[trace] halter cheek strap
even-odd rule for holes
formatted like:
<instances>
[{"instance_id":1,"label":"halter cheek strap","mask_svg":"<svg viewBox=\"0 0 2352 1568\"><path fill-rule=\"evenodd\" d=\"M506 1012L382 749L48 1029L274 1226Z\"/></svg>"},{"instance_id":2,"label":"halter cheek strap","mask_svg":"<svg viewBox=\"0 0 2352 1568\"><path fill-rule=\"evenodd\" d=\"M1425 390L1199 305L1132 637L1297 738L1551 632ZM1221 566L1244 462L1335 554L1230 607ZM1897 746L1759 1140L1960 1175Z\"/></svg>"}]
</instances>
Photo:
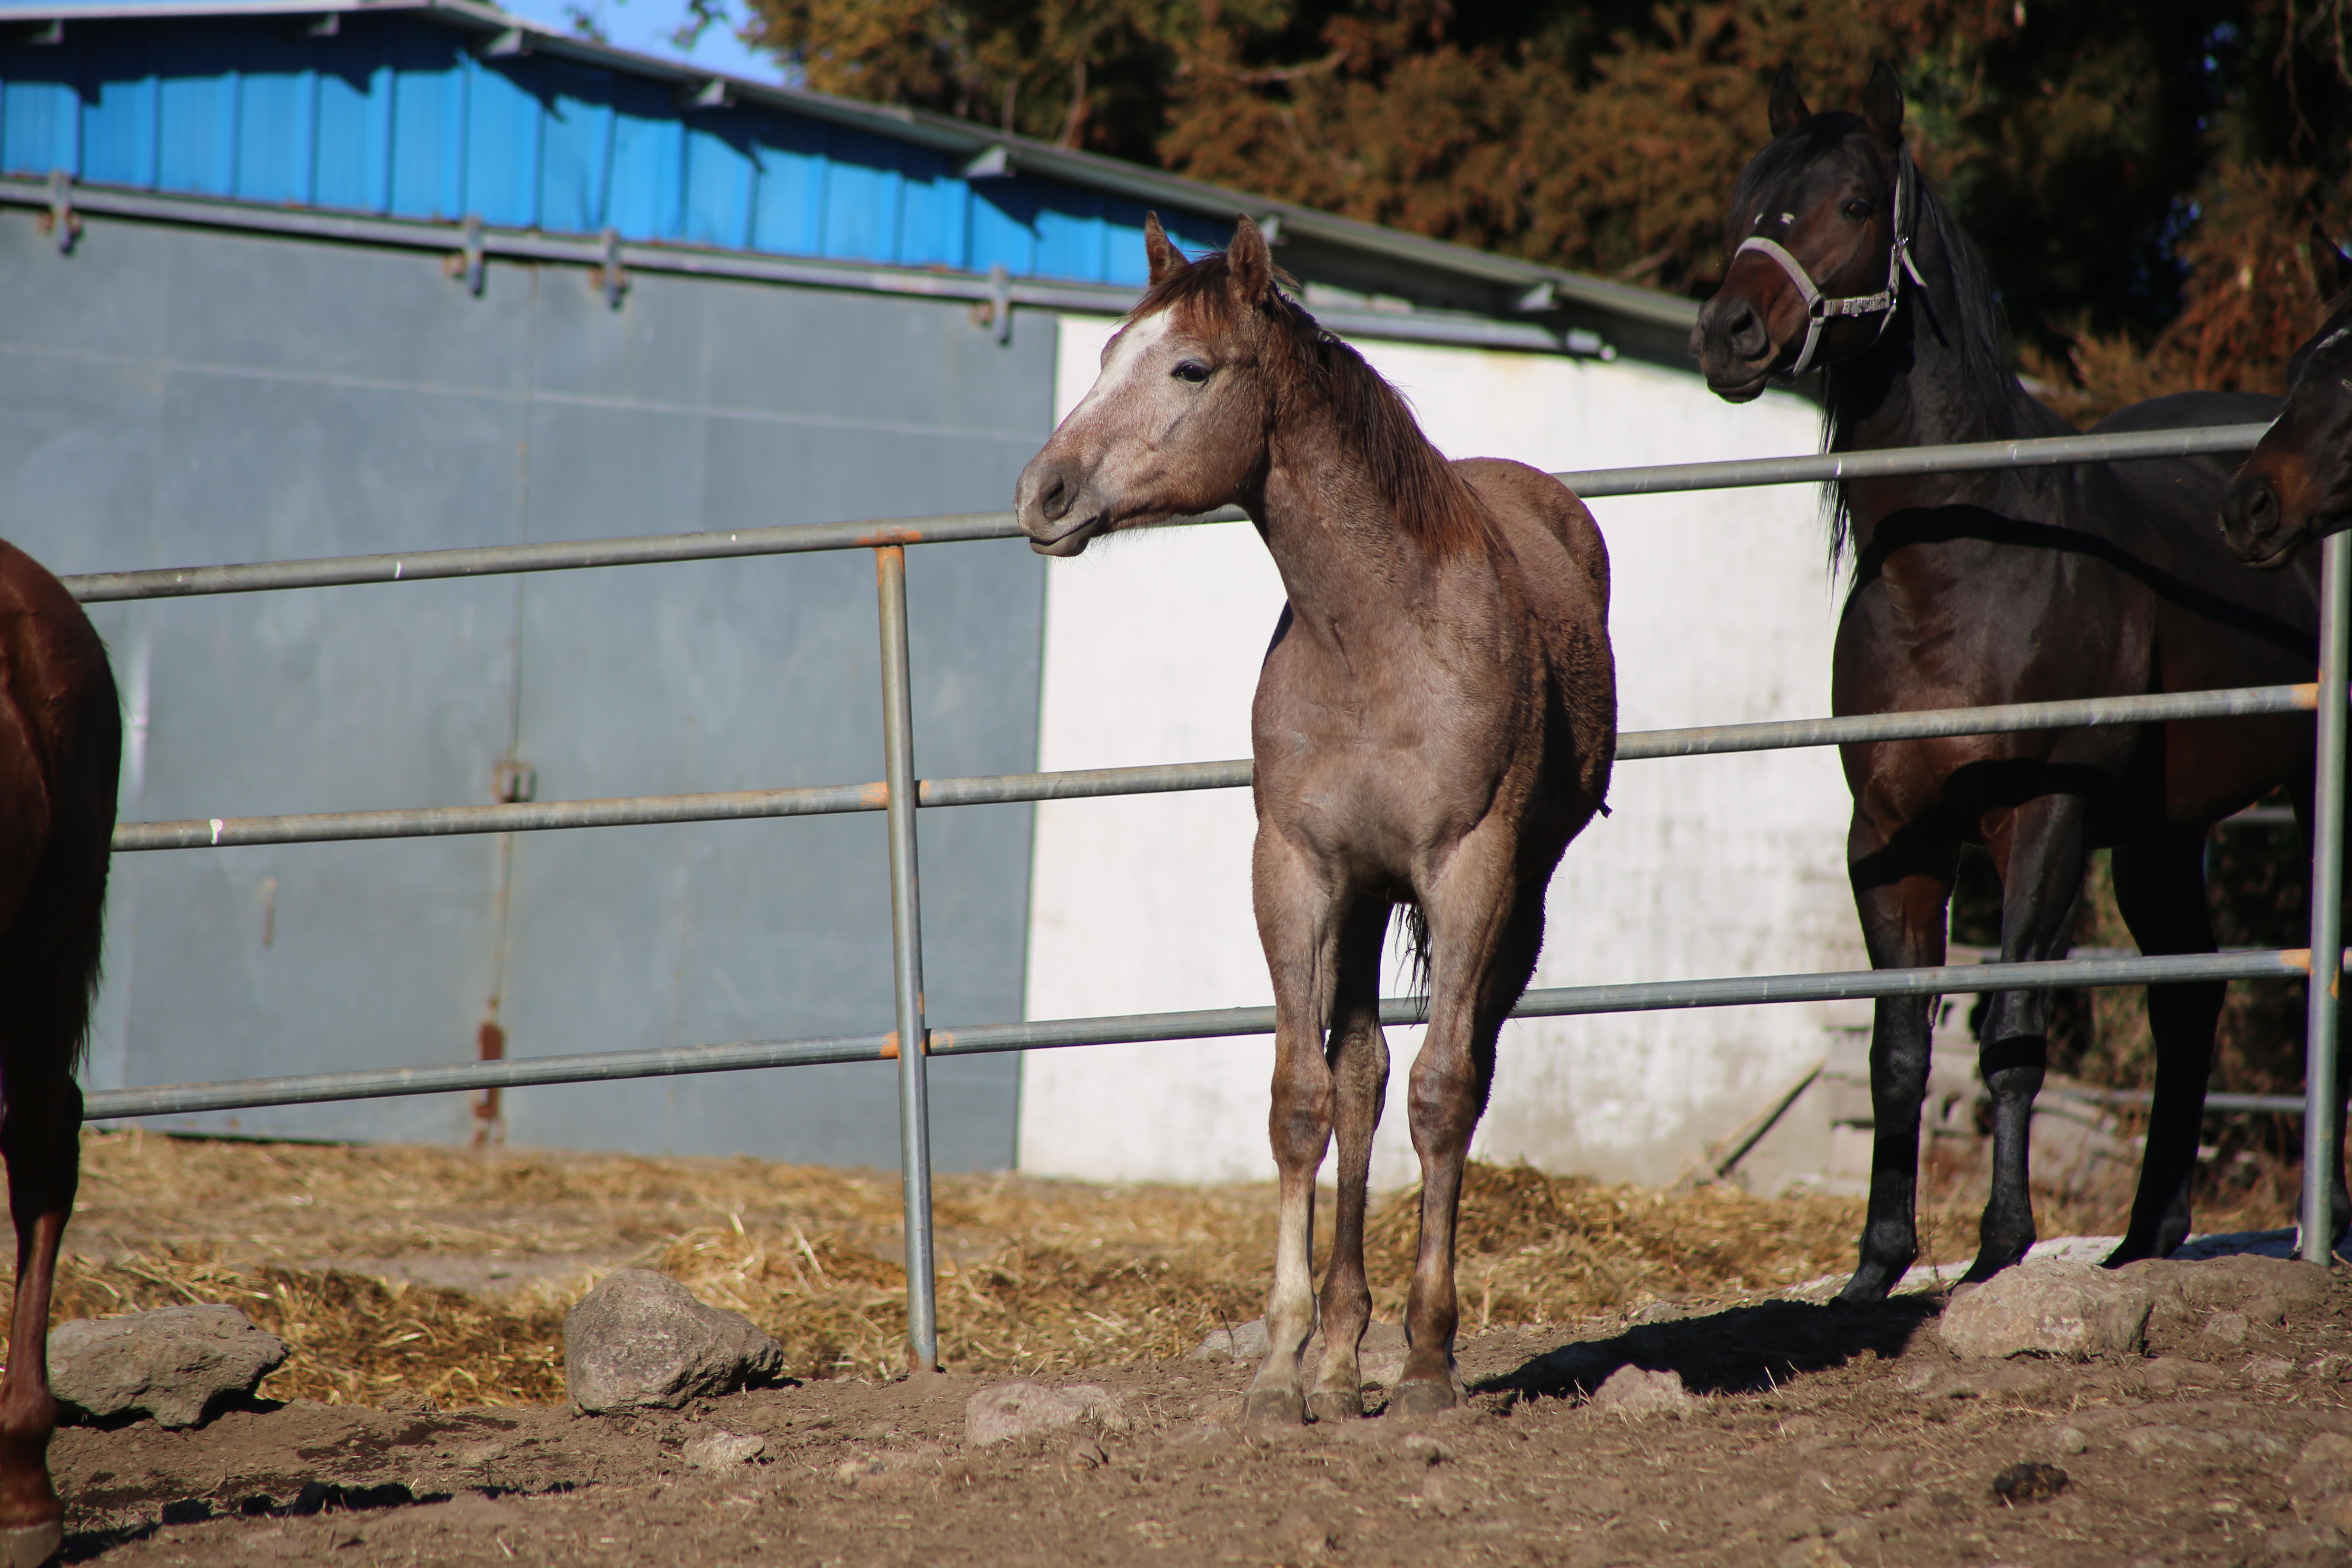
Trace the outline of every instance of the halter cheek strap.
<instances>
[{"instance_id":1,"label":"halter cheek strap","mask_svg":"<svg viewBox=\"0 0 2352 1568\"><path fill-rule=\"evenodd\" d=\"M1902 279L1906 273L1923 289L1926 283L1909 255L1912 166L1907 154L1899 159L1893 205L1894 234L1889 249L1886 286L1874 294L1831 299L1823 296L1801 263L1780 244L1758 235L1747 238L1735 249L1734 258L1753 250L1780 265L1806 306L1806 334L1800 355L1780 378L1790 382L1811 368L1828 325L1832 319L1877 315L1880 319L1877 337L1882 339L1899 304Z\"/></svg>"}]
</instances>

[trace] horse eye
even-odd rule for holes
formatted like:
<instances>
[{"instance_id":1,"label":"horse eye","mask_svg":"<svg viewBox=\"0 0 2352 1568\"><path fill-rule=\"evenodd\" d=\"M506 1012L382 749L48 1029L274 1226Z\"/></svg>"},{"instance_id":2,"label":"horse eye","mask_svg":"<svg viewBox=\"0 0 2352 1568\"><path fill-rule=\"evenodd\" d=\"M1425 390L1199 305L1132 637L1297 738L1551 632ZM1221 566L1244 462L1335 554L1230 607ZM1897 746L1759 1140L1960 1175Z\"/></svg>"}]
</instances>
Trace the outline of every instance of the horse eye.
<instances>
[{"instance_id":1,"label":"horse eye","mask_svg":"<svg viewBox=\"0 0 2352 1568\"><path fill-rule=\"evenodd\" d=\"M1857 220L1867 218L1871 214L1871 204L1858 198L1847 203L1843 209L1845 216Z\"/></svg>"},{"instance_id":2,"label":"horse eye","mask_svg":"<svg viewBox=\"0 0 2352 1568\"><path fill-rule=\"evenodd\" d=\"M1178 363L1171 371L1171 374L1178 380L1195 385L1204 383L1210 376L1210 368L1199 363L1188 360Z\"/></svg>"}]
</instances>

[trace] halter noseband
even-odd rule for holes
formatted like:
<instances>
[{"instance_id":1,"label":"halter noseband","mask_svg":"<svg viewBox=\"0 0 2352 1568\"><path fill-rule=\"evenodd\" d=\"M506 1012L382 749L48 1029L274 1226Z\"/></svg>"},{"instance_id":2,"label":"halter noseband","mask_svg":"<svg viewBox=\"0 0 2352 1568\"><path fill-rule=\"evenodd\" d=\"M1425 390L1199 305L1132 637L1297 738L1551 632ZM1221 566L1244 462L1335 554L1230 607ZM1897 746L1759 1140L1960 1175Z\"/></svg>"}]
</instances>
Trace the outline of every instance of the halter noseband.
<instances>
[{"instance_id":1,"label":"halter noseband","mask_svg":"<svg viewBox=\"0 0 2352 1568\"><path fill-rule=\"evenodd\" d=\"M1797 360L1779 378L1791 382L1810 368L1831 319L1879 315L1878 338L1883 338L1899 303L1902 277L1906 273L1923 289L1926 283L1909 255L1912 163L1906 153L1898 156L1886 284L1881 291L1867 295L1830 299L1822 295L1801 263L1782 245L1760 236L1750 236L1736 248L1733 258L1752 250L1762 254L1780 267L1805 302L1807 321L1805 341Z\"/></svg>"}]
</instances>

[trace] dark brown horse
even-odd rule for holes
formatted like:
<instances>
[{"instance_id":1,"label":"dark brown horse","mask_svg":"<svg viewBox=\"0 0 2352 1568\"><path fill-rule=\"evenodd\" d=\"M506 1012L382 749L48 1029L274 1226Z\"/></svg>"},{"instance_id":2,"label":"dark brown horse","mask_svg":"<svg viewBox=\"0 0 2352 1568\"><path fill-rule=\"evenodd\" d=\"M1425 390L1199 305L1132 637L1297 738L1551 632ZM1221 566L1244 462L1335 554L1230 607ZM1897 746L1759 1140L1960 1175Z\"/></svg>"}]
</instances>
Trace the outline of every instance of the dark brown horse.
<instances>
[{"instance_id":1,"label":"dark brown horse","mask_svg":"<svg viewBox=\"0 0 2352 1568\"><path fill-rule=\"evenodd\" d=\"M2229 469L2187 458L1849 481L1836 494L1834 540L1852 552L1853 576L1833 647L1832 708L1851 714L2309 681L2315 667L2316 584L2308 571L2265 575L2241 571L2214 526ZM2005 368L1993 296L1978 253L1919 174L1905 143L1900 83L1878 63L1858 114L1809 112L1785 68L1770 93L1771 142L1741 174L1726 226L1729 268L1692 337L1711 388L1734 402L1755 397L1776 374L1825 368L1828 448L1859 450L2073 434ZM2207 826L2282 784L2309 798L2314 742L2308 717L2278 717L1849 745L1843 757L1854 804L1848 849L1851 879L1874 967L1935 965L1945 960L1948 903L1963 844L1988 847L2002 879L2001 960L2063 957L2090 848L2111 845L2117 902L2142 951L2161 955L2213 950L2200 856ZM2127 1230L2109 1264L2168 1254L2187 1235L2195 1154L2222 984L2151 986L2147 1005L2159 1062L2146 1156ZM1876 1130L1866 1226L1846 1300L1880 1299L1914 1260L1917 1125L1929 1060L1928 1003L1909 998L1877 1003L1871 1058ZM1980 1279L2021 1258L2035 1238L2026 1171L2029 1117L2046 1068L2047 992L1993 994L1979 1036L1993 1121L1993 1180L1970 1279ZM2275 407L2270 398L2192 393L2121 410L2101 430L2260 422Z\"/></svg>"},{"instance_id":2,"label":"dark brown horse","mask_svg":"<svg viewBox=\"0 0 2352 1568\"><path fill-rule=\"evenodd\" d=\"M1034 550L1074 556L1102 532L1234 502L1248 510L1288 593L1254 700L1255 910L1276 996L1277 1035L1270 1131L1281 1189L1276 1260L1267 1314L1271 1348L1245 1402L1253 1421L1287 1423L1360 1415L1359 1346L1371 1310L1362 1253L1368 1163L1389 1069L1377 1009L1381 952L1392 909L1402 905L1424 921L1430 1025L1411 1079L1410 1129L1423 1167L1420 1243L1405 1314L1411 1351L1390 1407L1412 1414L1455 1405L1454 1231L1466 1149L1490 1089L1497 1030L1531 975L1542 937L1544 890L1563 850L1603 801L1614 749L1614 675L1606 628L1607 564L1602 539L1578 499L1544 473L1505 460L1446 461L1422 435L1401 397L1358 356L1284 295L1260 230L1244 219L1227 252L1190 264L1148 223L1150 288L1105 352L1100 380L1021 476L1016 505ZM1299 1363L1318 1313L1311 1270L1315 1175L1337 1129L1339 1215L1320 1308L1327 1345L1308 1397Z\"/></svg>"},{"instance_id":3,"label":"dark brown horse","mask_svg":"<svg viewBox=\"0 0 2352 1568\"><path fill-rule=\"evenodd\" d=\"M5 1157L17 1247L14 1310L5 1378L0 1378L0 1565L36 1568L60 1547L63 1510L48 1477L46 1456L57 1413L48 1386L46 1351L54 1268L77 1189L81 1099L74 1074L84 1041L100 961L102 910L115 811L121 728L116 691L102 644L81 609L55 577L15 547L0 542L0 1157Z\"/></svg>"},{"instance_id":4,"label":"dark brown horse","mask_svg":"<svg viewBox=\"0 0 2352 1568\"><path fill-rule=\"evenodd\" d=\"M2230 487L2222 520L2231 545L2243 562L2270 570L2284 565L2303 544L2352 526L2352 256L2346 256L2315 224L2309 239L2315 281L2325 304L2324 323L2290 361L2288 394L2277 419Z\"/></svg>"}]
</instances>

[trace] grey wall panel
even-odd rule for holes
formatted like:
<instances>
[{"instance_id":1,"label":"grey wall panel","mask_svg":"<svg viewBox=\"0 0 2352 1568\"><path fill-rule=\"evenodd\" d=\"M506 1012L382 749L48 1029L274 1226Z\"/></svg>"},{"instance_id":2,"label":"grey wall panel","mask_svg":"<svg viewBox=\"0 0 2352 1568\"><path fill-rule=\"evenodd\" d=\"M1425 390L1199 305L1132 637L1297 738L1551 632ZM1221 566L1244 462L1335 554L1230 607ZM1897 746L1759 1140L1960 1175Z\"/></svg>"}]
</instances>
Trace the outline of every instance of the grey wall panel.
<instances>
[{"instance_id":1,"label":"grey wall panel","mask_svg":"<svg viewBox=\"0 0 2352 1568\"><path fill-rule=\"evenodd\" d=\"M94 219L68 258L9 214L0 216L0 276L43 308L0 318L0 530L63 572L998 508L1050 426L1054 341L1039 329L1001 346L959 305L643 276L614 311L580 269L493 266L478 299L450 281L436 258ZM147 855L119 859L91 1080L127 1084L455 1059L467 1055L494 995L515 1055L888 1028L887 858L879 816L469 839ZM509 744L536 768L540 798L836 783L881 774L873 558L848 554L100 607L134 725L125 819L481 802ZM509 1093L505 1108L517 1142L893 1163L895 1082L879 1066ZM1043 571L1024 548L992 543L910 553L918 768L934 774L1034 766ZM926 814L921 828L930 1009L944 1023L1019 1016L1031 813L1012 807ZM1018 1064L1004 1059L937 1065L938 1155L946 1169L1009 1163ZM187 1125L314 1136L457 1138L471 1131L467 1102L443 1098L193 1119Z\"/></svg>"}]
</instances>

